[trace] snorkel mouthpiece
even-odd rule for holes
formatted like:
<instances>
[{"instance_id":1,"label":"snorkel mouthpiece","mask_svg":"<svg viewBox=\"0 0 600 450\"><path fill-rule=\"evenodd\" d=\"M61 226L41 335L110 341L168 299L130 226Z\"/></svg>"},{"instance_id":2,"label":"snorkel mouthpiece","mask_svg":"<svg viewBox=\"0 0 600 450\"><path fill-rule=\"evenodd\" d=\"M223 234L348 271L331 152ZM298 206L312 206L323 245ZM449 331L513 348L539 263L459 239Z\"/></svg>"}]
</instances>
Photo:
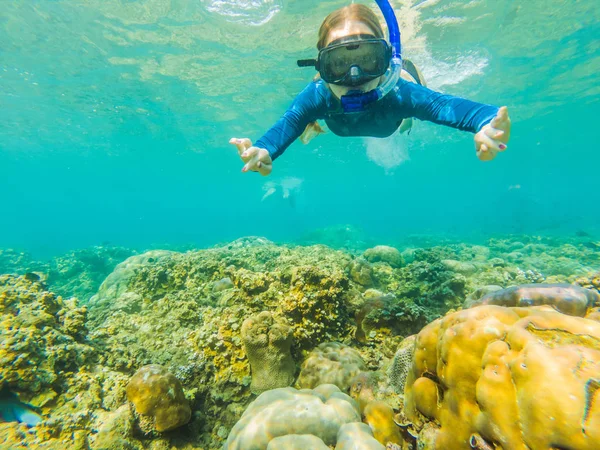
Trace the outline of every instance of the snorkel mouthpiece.
<instances>
[{"instance_id":1,"label":"snorkel mouthpiece","mask_svg":"<svg viewBox=\"0 0 600 450\"><path fill-rule=\"evenodd\" d=\"M402 65L401 52L401 38L399 26L394 12L388 0L375 0L381 11L386 21L389 32L389 38L392 48L392 57L390 65L383 83L375 89L366 93L357 94L351 92L341 97L342 108L345 113L359 112L364 111L366 105L379 100L389 93L397 83L400 75Z\"/></svg>"},{"instance_id":2,"label":"snorkel mouthpiece","mask_svg":"<svg viewBox=\"0 0 600 450\"><path fill-rule=\"evenodd\" d=\"M347 94L342 96L341 99L342 106L344 113L357 113L365 110L365 104L373 103L379 99L376 89L368 92L364 93L360 91L351 91Z\"/></svg>"}]
</instances>

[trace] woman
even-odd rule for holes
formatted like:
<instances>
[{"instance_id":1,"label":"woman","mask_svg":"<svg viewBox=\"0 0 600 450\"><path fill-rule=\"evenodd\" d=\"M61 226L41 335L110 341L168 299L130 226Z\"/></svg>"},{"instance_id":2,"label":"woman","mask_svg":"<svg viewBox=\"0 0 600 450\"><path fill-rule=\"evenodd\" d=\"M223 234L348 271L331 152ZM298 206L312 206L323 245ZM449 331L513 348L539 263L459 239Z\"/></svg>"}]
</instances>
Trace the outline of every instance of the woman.
<instances>
[{"instance_id":1,"label":"woman","mask_svg":"<svg viewBox=\"0 0 600 450\"><path fill-rule=\"evenodd\" d=\"M483 161L492 160L499 151L504 151L510 135L510 121L506 107L499 108L448 95L441 94L426 88L414 66L405 64L412 74L403 69L396 86L380 100L367 105L358 112L349 113L343 100L374 91L382 82L391 60L391 50L384 39L384 34L376 16L368 7L360 4L353 4L328 14L320 28L318 44L319 56L318 60L297 61L300 66L313 65L321 72L298 96L286 112L266 134L253 145L249 138L232 138L229 142L237 147L240 156L244 163L242 172L255 171L265 176L271 173L273 160L280 156L293 141L302 135L321 131L315 120L324 119L331 131L340 136L363 136L388 137L413 117L475 133L476 155Z\"/></svg>"}]
</instances>

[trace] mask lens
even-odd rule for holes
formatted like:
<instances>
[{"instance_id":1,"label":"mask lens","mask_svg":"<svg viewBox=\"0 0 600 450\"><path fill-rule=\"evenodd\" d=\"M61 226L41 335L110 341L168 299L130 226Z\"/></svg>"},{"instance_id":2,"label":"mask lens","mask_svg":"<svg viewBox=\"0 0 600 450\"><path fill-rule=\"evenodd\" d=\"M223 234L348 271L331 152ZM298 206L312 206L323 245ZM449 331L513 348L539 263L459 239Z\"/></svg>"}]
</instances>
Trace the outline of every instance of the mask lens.
<instances>
[{"instance_id":1,"label":"mask lens","mask_svg":"<svg viewBox=\"0 0 600 450\"><path fill-rule=\"evenodd\" d=\"M357 66L365 77L374 78L384 74L389 64L389 54L388 47L385 41L381 39L372 39L370 40L358 40L331 45L322 50L319 54L319 66L322 78L327 82L332 83L341 82L346 77L350 75L350 71L353 66Z\"/></svg>"}]
</instances>

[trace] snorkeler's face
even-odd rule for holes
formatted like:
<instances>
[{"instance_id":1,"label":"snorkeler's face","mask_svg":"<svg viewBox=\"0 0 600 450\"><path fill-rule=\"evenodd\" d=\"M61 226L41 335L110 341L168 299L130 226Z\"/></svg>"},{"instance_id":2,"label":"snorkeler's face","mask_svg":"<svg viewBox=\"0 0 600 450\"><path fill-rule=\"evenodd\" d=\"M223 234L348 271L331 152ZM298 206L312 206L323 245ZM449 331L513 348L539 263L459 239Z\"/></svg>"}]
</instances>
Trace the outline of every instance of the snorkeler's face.
<instances>
[{"instance_id":1,"label":"snorkeler's face","mask_svg":"<svg viewBox=\"0 0 600 450\"><path fill-rule=\"evenodd\" d=\"M350 36L356 36L360 35L365 36L371 35L374 39L373 31L365 23L354 21L346 21L343 25L330 31L327 39L325 42L325 47ZM333 94L339 98L351 91L356 91L367 92L376 88L379 84L382 77L378 77L359 85L348 86L338 83L334 84L330 83L328 85ZM359 55L358 55L356 60L360 60Z\"/></svg>"}]
</instances>

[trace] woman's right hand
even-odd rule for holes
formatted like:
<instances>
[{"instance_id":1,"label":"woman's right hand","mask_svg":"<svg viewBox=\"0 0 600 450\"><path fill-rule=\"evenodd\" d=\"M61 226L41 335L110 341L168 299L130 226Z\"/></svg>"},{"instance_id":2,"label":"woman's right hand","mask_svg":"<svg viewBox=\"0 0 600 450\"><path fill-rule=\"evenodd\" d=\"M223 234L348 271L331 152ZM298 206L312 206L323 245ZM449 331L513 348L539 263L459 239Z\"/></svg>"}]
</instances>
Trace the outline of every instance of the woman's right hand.
<instances>
[{"instance_id":1,"label":"woman's right hand","mask_svg":"<svg viewBox=\"0 0 600 450\"><path fill-rule=\"evenodd\" d=\"M272 170L272 160L269 153L266 149L252 146L251 140L247 138L237 139L239 138L231 138L229 143L235 145L238 151L238 154L245 164L241 172L249 172L247 171L259 172L261 175L266 176L270 174Z\"/></svg>"}]
</instances>

